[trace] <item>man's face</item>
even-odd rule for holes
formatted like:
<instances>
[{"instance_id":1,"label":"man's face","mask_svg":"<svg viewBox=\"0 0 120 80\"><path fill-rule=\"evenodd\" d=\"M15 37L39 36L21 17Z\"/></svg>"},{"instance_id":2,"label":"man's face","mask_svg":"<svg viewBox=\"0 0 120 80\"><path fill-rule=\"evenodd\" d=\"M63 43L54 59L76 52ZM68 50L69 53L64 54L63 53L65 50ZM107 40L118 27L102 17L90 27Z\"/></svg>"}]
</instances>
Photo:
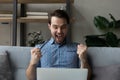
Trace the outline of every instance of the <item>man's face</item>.
<instances>
[{"instance_id":1,"label":"man's face","mask_svg":"<svg viewBox=\"0 0 120 80\"><path fill-rule=\"evenodd\" d=\"M67 25L67 21L63 18L59 18L54 16L51 18L51 26L49 23L48 25L51 32L52 37L55 39L56 43L62 43L66 37L68 29Z\"/></svg>"}]
</instances>

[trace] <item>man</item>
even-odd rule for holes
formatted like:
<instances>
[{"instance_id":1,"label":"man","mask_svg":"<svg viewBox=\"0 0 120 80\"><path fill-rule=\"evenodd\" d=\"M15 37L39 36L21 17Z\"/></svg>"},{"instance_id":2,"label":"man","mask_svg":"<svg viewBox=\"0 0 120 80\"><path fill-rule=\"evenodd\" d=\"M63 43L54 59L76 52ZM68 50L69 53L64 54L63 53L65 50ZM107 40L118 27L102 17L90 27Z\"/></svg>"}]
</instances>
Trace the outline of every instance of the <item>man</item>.
<instances>
[{"instance_id":1,"label":"man","mask_svg":"<svg viewBox=\"0 0 120 80\"><path fill-rule=\"evenodd\" d=\"M38 45L34 48L31 51L31 58L30 63L26 71L26 73L28 80L35 80L36 78L36 67L42 67L46 68L44 67L50 68L48 67L64 68L64 67L67 68L77 68L79 67L84 68L88 68L89 73L87 74L89 74L88 78L89 80L91 73L90 75L91 71L91 70L88 63L87 64L87 59L85 51L86 51L87 48L88 47L82 44L80 44L69 42L66 41L66 38L68 30L69 18L66 12L62 10L55 10L51 15L49 19L48 27L51 32L51 39L43 44L44 45Z\"/></svg>"}]
</instances>

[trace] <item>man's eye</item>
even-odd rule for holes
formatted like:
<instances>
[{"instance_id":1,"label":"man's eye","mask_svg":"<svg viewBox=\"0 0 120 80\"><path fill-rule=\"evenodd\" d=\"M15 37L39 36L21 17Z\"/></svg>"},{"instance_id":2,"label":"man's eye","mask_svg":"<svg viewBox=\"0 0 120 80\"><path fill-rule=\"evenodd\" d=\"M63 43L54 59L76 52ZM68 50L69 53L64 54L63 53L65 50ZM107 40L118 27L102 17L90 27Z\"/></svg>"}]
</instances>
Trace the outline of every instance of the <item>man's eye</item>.
<instances>
[{"instance_id":1,"label":"man's eye","mask_svg":"<svg viewBox=\"0 0 120 80\"><path fill-rule=\"evenodd\" d=\"M67 25L63 25L62 28L63 29L67 28Z\"/></svg>"},{"instance_id":2,"label":"man's eye","mask_svg":"<svg viewBox=\"0 0 120 80\"><path fill-rule=\"evenodd\" d=\"M54 27L52 28L57 29L57 26L55 25L52 26Z\"/></svg>"}]
</instances>

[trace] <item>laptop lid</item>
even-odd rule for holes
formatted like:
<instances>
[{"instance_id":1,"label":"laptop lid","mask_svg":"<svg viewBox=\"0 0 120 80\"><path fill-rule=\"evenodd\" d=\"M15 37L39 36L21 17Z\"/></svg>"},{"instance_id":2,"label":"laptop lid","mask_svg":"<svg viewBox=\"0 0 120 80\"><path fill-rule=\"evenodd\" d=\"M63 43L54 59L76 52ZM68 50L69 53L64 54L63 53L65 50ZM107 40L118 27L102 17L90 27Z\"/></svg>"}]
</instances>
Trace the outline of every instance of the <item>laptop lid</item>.
<instances>
[{"instance_id":1,"label":"laptop lid","mask_svg":"<svg viewBox=\"0 0 120 80\"><path fill-rule=\"evenodd\" d=\"M73 68L37 68L37 80L87 80L88 70L88 69Z\"/></svg>"}]
</instances>

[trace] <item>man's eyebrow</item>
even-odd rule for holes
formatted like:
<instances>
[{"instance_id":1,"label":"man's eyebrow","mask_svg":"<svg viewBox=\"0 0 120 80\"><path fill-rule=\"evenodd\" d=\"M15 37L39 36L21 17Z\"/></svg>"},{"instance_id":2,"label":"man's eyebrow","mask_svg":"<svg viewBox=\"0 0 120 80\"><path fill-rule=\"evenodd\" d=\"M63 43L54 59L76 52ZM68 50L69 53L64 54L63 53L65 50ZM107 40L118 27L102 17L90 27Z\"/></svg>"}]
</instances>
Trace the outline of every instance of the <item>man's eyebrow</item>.
<instances>
[{"instance_id":1,"label":"man's eyebrow","mask_svg":"<svg viewBox=\"0 0 120 80\"><path fill-rule=\"evenodd\" d=\"M56 24L51 24L54 26L59 26Z\"/></svg>"},{"instance_id":2,"label":"man's eyebrow","mask_svg":"<svg viewBox=\"0 0 120 80\"><path fill-rule=\"evenodd\" d=\"M64 24L62 25L69 25L66 23Z\"/></svg>"},{"instance_id":3,"label":"man's eyebrow","mask_svg":"<svg viewBox=\"0 0 120 80\"><path fill-rule=\"evenodd\" d=\"M69 24L62 24L64 25L60 25L63 26L67 26Z\"/></svg>"},{"instance_id":4,"label":"man's eyebrow","mask_svg":"<svg viewBox=\"0 0 120 80\"><path fill-rule=\"evenodd\" d=\"M56 24L51 24L54 26L64 26L69 25L65 23L65 24L60 25Z\"/></svg>"}]
</instances>

